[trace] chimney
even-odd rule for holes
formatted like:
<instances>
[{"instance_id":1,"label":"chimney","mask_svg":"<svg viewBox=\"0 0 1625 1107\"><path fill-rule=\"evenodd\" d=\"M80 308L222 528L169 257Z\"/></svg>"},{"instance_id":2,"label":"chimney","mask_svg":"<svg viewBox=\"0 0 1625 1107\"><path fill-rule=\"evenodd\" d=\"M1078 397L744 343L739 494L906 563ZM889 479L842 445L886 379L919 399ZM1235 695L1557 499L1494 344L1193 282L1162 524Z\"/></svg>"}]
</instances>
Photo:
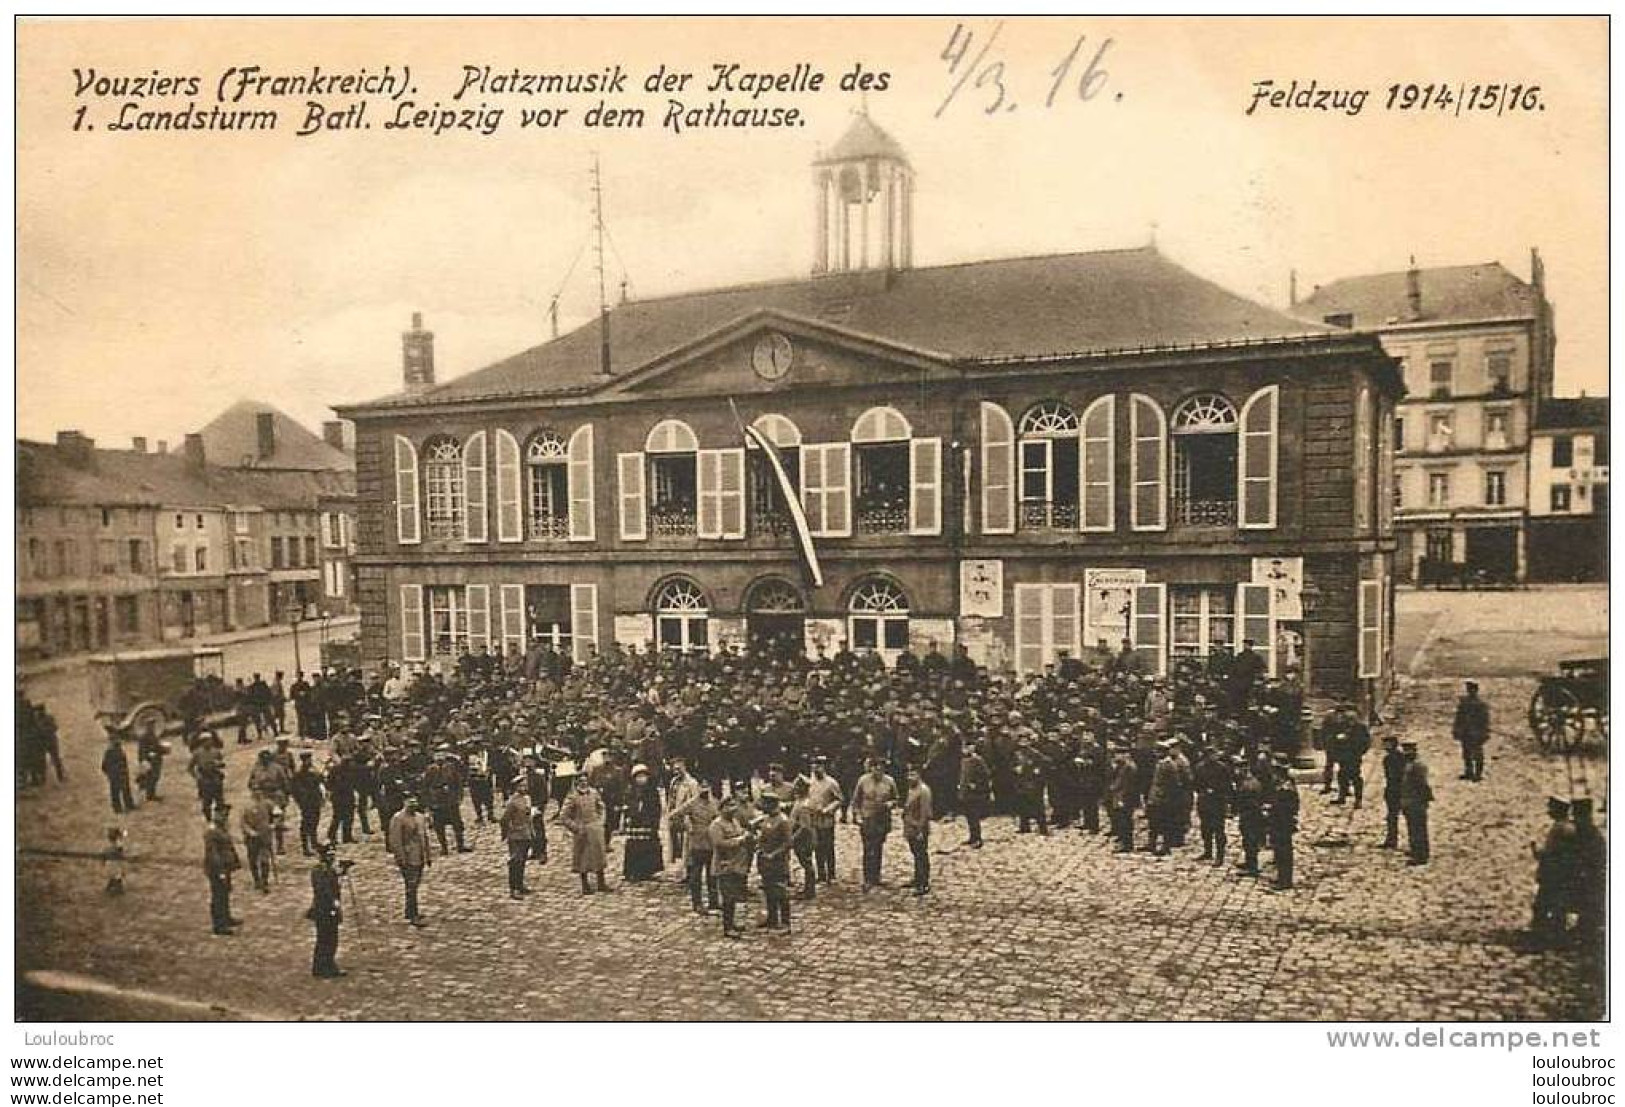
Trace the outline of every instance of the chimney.
<instances>
[{"instance_id":1,"label":"chimney","mask_svg":"<svg viewBox=\"0 0 1625 1107\"><path fill-rule=\"evenodd\" d=\"M207 462L203 439L201 433L186 433L184 440L183 451L188 465L195 469L200 471L206 468Z\"/></svg>"},{"instance_id":2,"label":"chimney","mask_svg":"<svg viewBox=\"0 0 1625 1107\"><path fill-rule=\"evenodd\" d=\"M56 438L56 445L67 463L75 468L84 469L91 468L94 460L94 441L77 430L58 431Z\"/></svg>"},{"instance_id":3,"label":"chimney","mask_svg":"<svg viewBox=\"0 0 1625 1107\"><path fill-rule=\"evenodd\" d=\"M1545 286L1545 275L1544 262L1540 255L1538 247L1531 247L1530 254L1531 285L1543 295Z\"/></svg>"},{"instance_id":4,"label":"chimney","mask_svg":"<svg viewBox=\"0 0 1625 1107\"><path fill-rule=\"evenodd\" d=\"M1418 321L1422 319L1422 302L1421 275L1413 255L1410 259L1410 266L1406 274L1406 279L1408 310L1408 318L1412 321Z\"/></svg>"},{"instance_id":5,"label":"chimney","mask_svg":"<svg viewBox=\"0 0 1625 1107\"><path fill-rule=\"evenodd\" d=\"M147 453L148 442L147 438L143 436L136 436L132 438L132 447L135 452L143 454Z\"/></svg>"},{"instance_id":6,"label":"chimney","mask_svg":"<svg viewBox=\"0 0 1625 1107\"><path fill-rule=\"evenodd\" d=\"M276 453L276 438L275 413L268 411L256 412L257 458L262 461L271 459Z\"/></svg>"},{"instance_id":7,"label":"chimney","mask_svg":"<svg viewBox=\"0 0 1625 1107\"><path fill-rule=\"evenodd\" d=\"M156 453L161 455L169 453L167 440L158 440L156 444Z\"/></svg>"},{"instance_id":8,"label":"chimney","mask_svg":"<svg viewBox=\"0 0 1625 1107\"><path fill-rule=\"evenodd\" d=\"M402 333L404 384L409 393L423 392L434 385L433 333L423 329L421 312L413 312L411 330Z\"/></svg>"},{"instance_id":9,"label":"chimney","mask_svg":"<svg viewBox=\"0 0 1625 1107\"><path fill-rule=\"evenodd\" d=\"M346 450L344 424L343 420L329 420L322 423L322 435L325 442L335 449L342 451Z\"/></svg>"},{"instance_id":10,"label":"chimney","mask_svg":"<svg viewBox=\"0 0 1625 1107\"><path fill-rule=\"evenodd\" d=\"M1298 302L1298 294L1297 273L1295 267L1289 271L1289 306L1296 308Z\"/></svg>"}]
</instances>

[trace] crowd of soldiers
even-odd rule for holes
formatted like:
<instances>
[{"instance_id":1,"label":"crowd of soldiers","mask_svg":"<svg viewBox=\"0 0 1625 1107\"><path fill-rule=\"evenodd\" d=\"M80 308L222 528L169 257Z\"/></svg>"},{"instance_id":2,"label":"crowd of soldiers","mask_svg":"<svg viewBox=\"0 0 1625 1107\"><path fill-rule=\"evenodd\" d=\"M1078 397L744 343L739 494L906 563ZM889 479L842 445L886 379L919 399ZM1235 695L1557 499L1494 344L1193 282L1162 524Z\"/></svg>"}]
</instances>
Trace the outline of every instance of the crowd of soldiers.
<instances>
[{"instance_id":1,"label":"crowd of soldiers","mask_svg":"<svg viewBox=\"0 0 1625 1107\"><path fill-rule=\"evenodd\" d=\"M509 894L524 897L526 863L547 860L548 810L569 833L571 862L586 895L606 889L607 840L624 836L624 877L642 881L663 870L665 854L686 868L694 910L720 910L725 935L738 935L736 913L753 863L759 873L770 926L788 928L790 858L802 862L805 898L834 876L835 821L857 822L864 845L864 889L879 886L882 847L896 811L915 859L914 891L930 891L929 833L934 818L964 815L970 848L982 847L981 821L993 812L1013 815L1022 834L1068 827L1113 835L1118 852L1163 855L1185 846L1195 817L1205 860L1224 865L1234 820L1244 873L1261 874L1261 854L1268 849L1276 888L1292 887L1299 800L1291 769L1302 731L1302 694L1291 680L1270 680L1252 646L1155 676L1126 643L1119 654L1062 662L1024 677L991 674L963 652L901 653L889 668L875 655L723 650L709 655L615 648L581 666L544 648L524 658L475 653L444 674L344 673L313 682L293 730L303 739L328 743L320 766L313 748L294 753L275 710L263 722L275 745L258 753L239 820L250 877L262 891L295 821L300 852L315 856L379 827L406 886L406 918L422 925L416 890L435 852L466 851L464 812L499 827L508 851ZM238 864L224 807L224 758L217 734L189 734L200 805L215 826L208 851L215 931L230 934L229 874ZM1343 794L1361 800L1360 759L1370 735L1347 704L1319 732ZM1414 864L1426 861L1426 771L1411 749L1399 774L1423 800L1405 809ZM338 909L321 893L312 918Z\"/></svg>"},{"instance_id":2,"label":"crowd of soldiers","mask_svg":"<svg viewBox=\"0 0 1625 1107\"><path fill-rule=\"evenodd\" d=\"M1127 642L1120 652L1062 661L1026 676L991 673L957 651L902 652L889 667L875 654L819 656L770 649L696 654L615 647L581 665L542 646L524 658L478 653L425 673L343 671L285 682L255 678L232 689L239 740L270 739L256 756L236 823L246 858L239 857L226 795L224 742L196 710L185 712L189 769L208 830L205 852L214 932L232 934L231 874L245 865L256 890L269 891L278 857L291 847L314 859L311 915L318 928L317 976L338 975L335 847L378 831L403 879L406 919L424 925L417 889L436 854L470 850L464 814L498 828L506 849L509 895L528 896L527 865L547 862L550 824L562 826L584 895L607 890L608 842L623 837L623 878L647 881L671 863L683 867L692 909L719 913L730 938L754 867L772 928L789 929L791 859L801 863L804 899L835 877L834 825L851 820L863 838L863 890L880 886L882 847L897 812L915 861L914 892L929 892L931 822L964 816L968 848L983 848L982 820L995 813L1013 816L1018 833L1046 835L1061 827L1110 836L1120 856L1185 849L1195 827L1204 861L1226 865L1235 828L1241 873L1263 876L1266 851L1275 889L1291 888L1301 799L1293 776L1308 740L1325 755L1321 787L1334 804L1362 805L1370 732L1352 703L1341 703L1310 733L1295 679L1271 680L1249 642L1237 654L1177 660L1167 678L1150 673ZM1381 760L1387 848L1398 848L1401 820L1410 864L1429 862L1429 773L1414 744L1389 737ZM142 784L155 788L165 746L141 745ZM1579 872L1548 842L1540 870ZM1472 688L1458 717L1472 731L1483 709ZM1464 741L1464 779L1482 775L1482 754ZM1537 919L1557 913L1555 892L1537 903Z\"/></svg>"}]
</instances>

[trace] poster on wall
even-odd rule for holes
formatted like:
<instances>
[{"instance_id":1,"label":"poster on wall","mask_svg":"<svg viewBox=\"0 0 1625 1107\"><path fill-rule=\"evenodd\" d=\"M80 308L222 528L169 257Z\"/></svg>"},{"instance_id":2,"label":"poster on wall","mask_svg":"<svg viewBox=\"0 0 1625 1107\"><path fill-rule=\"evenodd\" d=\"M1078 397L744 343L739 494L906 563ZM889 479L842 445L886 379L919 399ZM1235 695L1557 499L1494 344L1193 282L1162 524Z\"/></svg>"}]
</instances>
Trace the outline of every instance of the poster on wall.
<instances>
[{"instance_id":1,"label":"poster on wall","mask_svg":"<svg viewBox=\"0 0 1625 1107\"><path fill-rule=\"evenodd\" d=\"M642 649L646 647L653 639L653 627L651 615L641 614L615 614L614 619L614 637L616 642L624 647Z\"/></svg>"},{"instance_id":2,"label":"poster on wall","mask_svg":"<svg viewBox=\"0 0 1625 1107\"><path fill-rule=\"evenodd\" d=\"M1115 651L1122 640L1131 637L1130 627L1134 587L1147 582L1144 569L1091 568L1084 570L1085 614L1083 638L1083 648L1086 653L1103 643L1107 649Z\"/></svg>"},{"instance_id":3,"label":"poster on wall","mask_svg":"<svg viewBox=\"0 0 1625 1107\"><path fill-rule=\"evenodd\" d=\"M960 615L984 618L997 618L1003 616L1003 561L998 559L970 559L960 563Z\"/></svg>"},{"instance_id":4,"label":"poster on wall","mask_svg":"<svg viewBox=\"0 0 1625 1107\"><path fill-rule=\"evenodd\" d=\"M804 632L806 650L809 657L831 657L840 649L844 640L844 620L837 618L810 618L805 619Z\"/></svg>"},{"instance_id":5,"label":"poster on wall","mask_svg":"<svg viewBox=\"0 0 1625 1107\"><path fill-rule=\"evenodd\" d=\"M1273 610L1277 621L1296 622L1303 618L1301 596L1303 584L1303 557L1254 557L1252 564L1252 584L1269 584L1273 591Z\"/></svg>"}]
</instances>

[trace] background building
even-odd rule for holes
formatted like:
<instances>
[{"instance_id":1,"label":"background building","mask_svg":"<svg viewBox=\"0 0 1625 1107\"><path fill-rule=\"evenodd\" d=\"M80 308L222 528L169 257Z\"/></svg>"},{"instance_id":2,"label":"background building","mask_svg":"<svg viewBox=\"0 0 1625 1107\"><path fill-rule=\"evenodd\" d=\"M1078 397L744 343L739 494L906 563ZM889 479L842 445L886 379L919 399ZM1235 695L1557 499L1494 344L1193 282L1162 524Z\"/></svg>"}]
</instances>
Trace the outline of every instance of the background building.
<instances>
[{"instance_id":1,"label":"background building","mask_svg":"<svg viewBox=\"0 0 1625 1107\"><path fill-rule=\"evenodd\" d=\"M354 472L341 470L243 469L211 465L202 435L189 435L176 453L137 437L129 450L101 448L79 432L63 431L53 443L17 442L17 649L24 659L138 646L266 625L299 610L304 617L352 610L323 604L319 533L322 510L335 514L353 510Z\"/></svg>"},{"instance_id":2,"label":"background building","mask_svg":"<svg viewBox=\"0 0 1625 1107\"><path fill-rule=\"evenodd\" d=\"M1529 579L1539 581L1602 581L1607 579L1609 428L1608 398L1579 397L1542 400L1532 434L1529 461Z\"/></svg>"},{"instance_id":3,"label":"background building","mask_svg":"<svg viewBox=\"0 0 1625 1107\"><path fill-rule=\"evenodd\" d=\"M1555 334L1540 253L1531 250L1531 279L1526 283L1498 263L1409 270L1341 279L1319 288L1294 308L1303 318L1380 334L1384 347L1402 364L1407 394L1398 411L1394 437L1398 451L1392 491L1396 506L1396 571L1402 579L1425 584L1467 578L1508 582L1525 580L1528 564L1525 499L1530 433L1540 401L1552 395Z\"/></svg>"},{"instance_id":4,"label":"background building","mask_svg":"<svg viewBox=\"0 0 1625 1107\"><path fill-rule=\"evenodd\" d=\"M1313 692L1380 700L1391 672L1391 428L1401 377L1375 337L1299 321L1230 294L1145 248L912 269L912 175L900 147L862 116L815 170L815 276L621 304L595 323L445 385L434 382L432 337L417 318L403 338L403 393L338 411L356 423L360 603L365 656L417 665L450 662L458 653L556 642L583 658L614 643L692 650L777 638L813 651L968 650L979 662L1025 672L1127 638L1151 672L1253 638L1274 674L1302 676ZM791 501L805 513L811 557L803 549Z\"/></svg>"}]
</instances>

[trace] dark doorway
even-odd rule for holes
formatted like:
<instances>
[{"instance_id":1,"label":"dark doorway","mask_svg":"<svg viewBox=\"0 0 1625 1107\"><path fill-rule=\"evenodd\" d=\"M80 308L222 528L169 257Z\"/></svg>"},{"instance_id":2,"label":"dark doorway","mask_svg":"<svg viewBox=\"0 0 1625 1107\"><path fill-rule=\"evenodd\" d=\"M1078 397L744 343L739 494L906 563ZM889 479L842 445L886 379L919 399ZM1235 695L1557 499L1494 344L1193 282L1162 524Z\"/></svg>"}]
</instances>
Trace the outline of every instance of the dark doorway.
<instances>
[{"instance_id":1,"label":"dark doorway","mask_svg":"<svg viewBox=\"0 0 1625 1107\"><path fill-rule=\"evenodd\" d=\"M1517 529L1510 527L1468 528L1466 535L1466 559L1468 572L1492 581L1510 582L1516 579L1517 557Z\"/></svg>"}]
</instances>

